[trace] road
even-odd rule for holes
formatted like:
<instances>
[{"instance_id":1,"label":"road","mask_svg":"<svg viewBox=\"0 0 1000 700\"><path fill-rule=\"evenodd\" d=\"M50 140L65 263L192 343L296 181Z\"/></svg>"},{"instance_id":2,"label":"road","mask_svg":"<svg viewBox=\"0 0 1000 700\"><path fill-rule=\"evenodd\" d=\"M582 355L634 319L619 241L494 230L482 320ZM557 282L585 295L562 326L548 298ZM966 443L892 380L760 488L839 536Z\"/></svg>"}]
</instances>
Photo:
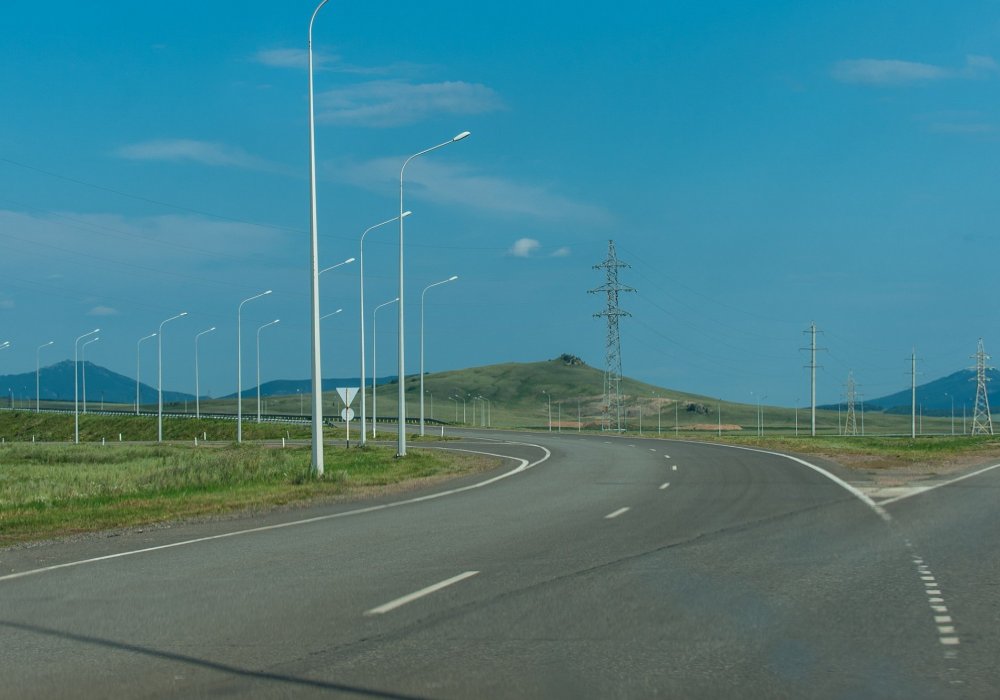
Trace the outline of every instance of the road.
<instances>
[{"instance_id":1,"label":"road","mask_svg":"<svg viewBox=\"0 0 1000 700\"><path fill-rule=\"evenodd\" d=\"M504 469L391 499L276 513L256 519L184 525L0 552L0 697L320 697L433 698L776 697L996 697L1000 682L995 660L1000 654L1000 565L994 552L1000 531L997 503L1000 469L878 507L831 475L779 455L722 446L663 440L548 434L470 434L446 447L509 455Z\"/></svg>"}]
</instances>

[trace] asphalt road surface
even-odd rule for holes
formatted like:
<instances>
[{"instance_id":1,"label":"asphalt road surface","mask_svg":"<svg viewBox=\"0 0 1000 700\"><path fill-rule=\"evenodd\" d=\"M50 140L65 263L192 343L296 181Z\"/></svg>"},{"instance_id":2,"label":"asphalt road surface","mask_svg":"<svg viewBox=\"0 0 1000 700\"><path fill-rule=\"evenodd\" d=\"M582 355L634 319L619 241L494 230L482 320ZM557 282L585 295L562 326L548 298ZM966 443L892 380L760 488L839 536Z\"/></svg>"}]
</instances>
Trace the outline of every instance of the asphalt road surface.
<instances>
[{"instance_id":1,"label":"asphalt road surface","mask_svg":"<svg viewBox=\"0 0 1000 700\"><path fill-rule=\"evenodd\" d=\"M879 506L832 475L782 456L744 449L674 441L551 434L472 434L445 447L509 455L505 468L390 499L276 513L260 518L155 528L136 533L0 551L0 698L123 697L629 698L952 698L1000 696L1000 524L1000 468Z\"/></svg>"}]
</instances>

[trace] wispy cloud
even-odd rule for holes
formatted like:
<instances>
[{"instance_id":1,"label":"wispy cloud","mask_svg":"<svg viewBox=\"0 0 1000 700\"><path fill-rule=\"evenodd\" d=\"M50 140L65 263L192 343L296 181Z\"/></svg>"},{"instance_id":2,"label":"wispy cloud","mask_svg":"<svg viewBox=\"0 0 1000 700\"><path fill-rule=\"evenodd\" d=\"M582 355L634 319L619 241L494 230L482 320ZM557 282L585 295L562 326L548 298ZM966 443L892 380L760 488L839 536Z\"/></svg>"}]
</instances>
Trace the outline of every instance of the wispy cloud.
<instances>
[{"instance_id":1,"label":"wispy cloud","mask_svg":"<svg viewBox=\"0 0 1000 700\"><path fill-rule=\"evenodd\" d=\"M327 123L376 127L391 127L414 123L436 114L470 115L504 110L504 103L494 90L482 84L453 81L430 83L413 83L397 80L382 80L362 83L323 92L317 99L320 120Z\"/></svg>"},{"instance_id":2,"label":"wispy cloud","mask_svg":"<svg viewBox=\"0 0 1000 700\"><path fill-rule=\"evenodd\" d=\"M126 159L177 162L191 162L214 166L223 166L262 169L267 167L266 162L249 154L240 148L214 142L185 139L155 139L123 146L115 151L116 156Z\"/></svg>"},{"instance_id":3,"label":"wispy cloud","mask_svg":"<svg viewBox=\"0 0 1000 700\"><path fill-rule=\"evenodd\" d=\"M838 61L832 66L831 75L838 82L878 86L921 84L953 79L965 79L982 78L997 72L1000 68L992 56L968 55L963 67L955 69L932 64L892 59L855 59Z\"/></svg>"},{"instance_id":4,"label":"wispy cloud","mask_svg":"<svg viewBox=\"0 0 1000 700\"><path fill-rule=\"evenodd\" d=\"M313 70L362 75L413 75L424 71L425 67L413 63L399 62L383 66L361 66L345 63L340 55L313 50ZM277 48L258 51L252 58L254 62L274 68L305 70L308 66L308 53L306 49L294 48Z\"/></svg>"},{"instance_id":5,"label":"wispy cloud","mask_svg":"<svg viewBox=\"0 0 1000 700\"><path fill-rule=\"evenodd\" d=\"M120 312L116 309L106 306L99 305L90 309L86 314L90 316L112 316L119 315Z\"/></svg>"},{"instance_id":6,"label":"wispy cloud","mask_svg":"<svg viewBox=\"0 0 1000 700\"><path fill-rule=\"evenodd\" d=\"M521 238L514 242L508 252L510 256L528 258L541 247L540 241L530 238Z\"/></svg>"},{"instance_id":7,"label":"wispy cloud","mask_svg":"<svg viewBox=\"0 0 1000 700\"><path fill-rule=\"evenodd\" d=\"M931 133L952 134L970 136L991 136L1000 133L1000 124L989 115L979 111L941 111L916 116L917 121L923 124L924 128Z\"/></svg>"},{"instance_id":8,"label":"wispy cloud","mask_svg":"<svg viewBox=\"0 0 1000 700\"><path fill-rule=\"evenodd\" d=\"M417 159L406 171L408 195L439 203L471 207L509 216L523 216L545 221L570 222L587 225L605 225L612 222L612 216L604 209L595 205L580 202L555 192L549 186L516 182L499 176L484 174L467 165L438 162L428 159ZM336 170L336 176L373 191L384 192L387 185L398 181L399 167L403 157L377 159L359 164L345 166Z\"/></svg>"},{"instance_id":9,"label":"wispy cloud","mask_svg":"<svg viewBox=\"0 0 1000 700\"><path fill-rule=\"evenodd\" d=\"M551 257L568 257L571 253L570 248L566 247L560 247L551 253Z\"/></svg>"}]
</instances>

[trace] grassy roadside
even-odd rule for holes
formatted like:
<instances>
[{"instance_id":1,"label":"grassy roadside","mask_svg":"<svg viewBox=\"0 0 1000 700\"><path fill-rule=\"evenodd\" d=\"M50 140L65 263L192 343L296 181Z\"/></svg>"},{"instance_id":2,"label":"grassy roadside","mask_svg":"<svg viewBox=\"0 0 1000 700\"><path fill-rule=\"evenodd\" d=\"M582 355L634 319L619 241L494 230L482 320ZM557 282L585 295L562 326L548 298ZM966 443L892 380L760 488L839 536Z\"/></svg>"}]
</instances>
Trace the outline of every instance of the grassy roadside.
<instances>
[{"instance_id":1,"label":"grassy roadside","mask_svg":"<svg viewBox=\"0 0 1000 700\"><path fill-rule=\"evenodd\" d=\"M863 437L829 436L806 437L776 436L766 437L730 435L720 437L707 435L697 439L707 442L719 442L778 451L821 456L849 468L873 471L919 471L929 473L944 473L966 466L1000 458L1000 437L987 435L975 436L960 435L907 437Z\"/></svg>"},{"instance_id":2,"label":"grassy roadside","mask_svg":"<svg viewBox=\"0 0 1000 700\"><path fill-rule=\"evenodd\" d=\"M413 451L405 460L395 459L393 450L378 448L353 449L327 448L324 479L309 478L310 449L306 448L278 449L246 444L215 447L126 445L117 447L8 444L0 449L0 546L79 533L239 511L253 511L292 503L371 496L392 488L494 467L499 461L491 458L453 453Z\"/></svg>"},{"instance_id":3,"label":"grassy roadside","mask_svg":"<svg viewBox=\"0 0 1000 700\"><path fill-rule=\"evenodd\" d=\"M35 413L31 411L1 411L0 416L0 436L7 442L74 442L74 415L58 413ZM157 440L157 418L152 416L81 414L79 418L80 442L119 442L119 435L124 442ZM217 440L236 440L236 421L230 420L165 417L163 421L164 439L174 441ZM243 438L250 441L285 437L291 439L308 439L312 433L309 424L257 423L251 418L245 418L243 425ZM345 432L339 428L324 428L325 439L343 438Z\"/></svg>"}]
</instances>

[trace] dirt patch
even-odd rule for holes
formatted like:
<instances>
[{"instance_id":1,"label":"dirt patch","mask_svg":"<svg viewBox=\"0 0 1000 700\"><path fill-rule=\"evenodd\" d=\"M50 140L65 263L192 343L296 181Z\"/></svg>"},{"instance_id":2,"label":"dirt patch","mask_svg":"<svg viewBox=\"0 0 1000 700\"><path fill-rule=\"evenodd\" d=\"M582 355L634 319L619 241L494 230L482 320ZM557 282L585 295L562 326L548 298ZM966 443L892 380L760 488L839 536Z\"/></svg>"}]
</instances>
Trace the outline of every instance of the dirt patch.
<instances>
[{"instance_id":1,"label":"dirt patch","mask_svg":"<svg viewBox=\"0 0 1000 700\"><path fill-rule=\"evenodd\" d=\"M1000 450L980 452L963 455L953 455L942 459L913 461L898 457L882 455L868 455L853 453L819 453L819 456L865 476L874 483L881 486L894 486L903 485L926 479L955 474L1000 462Z\"/></svg>"}]
</instances>

